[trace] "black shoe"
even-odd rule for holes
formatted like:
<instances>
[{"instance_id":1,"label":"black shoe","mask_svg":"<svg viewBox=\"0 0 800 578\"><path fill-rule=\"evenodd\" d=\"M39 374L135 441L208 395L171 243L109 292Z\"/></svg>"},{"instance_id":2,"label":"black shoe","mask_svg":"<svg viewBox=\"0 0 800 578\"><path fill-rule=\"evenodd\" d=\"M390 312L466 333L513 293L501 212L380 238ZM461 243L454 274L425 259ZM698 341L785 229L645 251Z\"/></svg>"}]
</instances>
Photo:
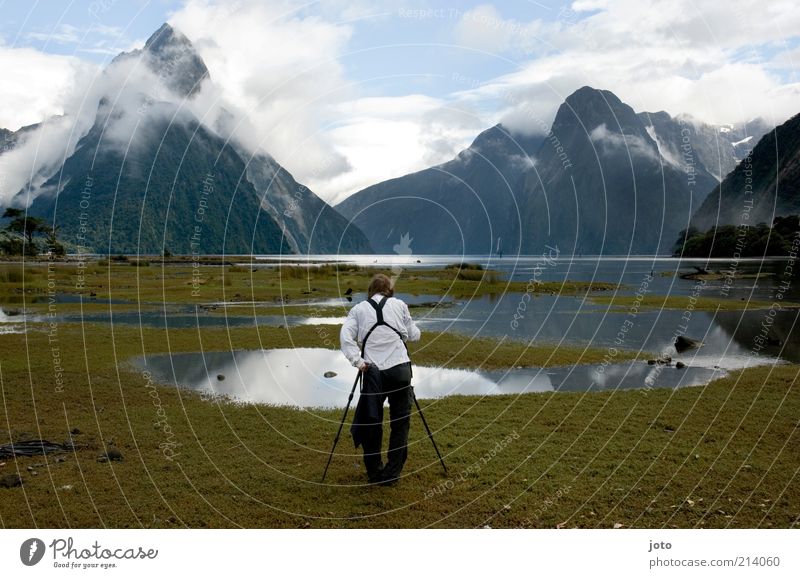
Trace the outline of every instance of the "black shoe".
<instances>
[{"instance_id":1,"label":"black shoe","mask_svg":"<svg viewBox=\"0 0 800 578\"><path fill-rule=\"evenodd\" d=\"M382 486L394 486L398 484L399 478L398 476L394 476L386 474L387 475L382 475L379 484Z\"/></svg>"},{"instance_id":2,"label":"black shoe","mask_svg":"<svg viewBox=\"0 0 800 578\"><path fill-rule=\"evenodd\" d=\"M368 484L380 484L383 480L383 465L380 465L379 468L371 472L368 472Z\"/></svg>"}]
</instances>

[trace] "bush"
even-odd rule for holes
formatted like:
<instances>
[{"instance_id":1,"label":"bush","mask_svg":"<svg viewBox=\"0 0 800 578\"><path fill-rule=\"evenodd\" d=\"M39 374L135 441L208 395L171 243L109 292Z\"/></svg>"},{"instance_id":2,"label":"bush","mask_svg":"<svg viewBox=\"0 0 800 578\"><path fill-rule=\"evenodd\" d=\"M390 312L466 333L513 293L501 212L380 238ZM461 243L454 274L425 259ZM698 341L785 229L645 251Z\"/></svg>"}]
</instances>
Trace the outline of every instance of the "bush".
<instances>
[{"instance_id":1,"label":"bush","mask_svg":"<svg viewBox=\"0 0 800 578\"><path fill-rule=\"evenodd\" d=\"M451 263L453 264L446 265L444 269L457 269L462 270L483 271L483 266L478 263Z\"/></svg>"},{"instance_id":2,"label":"bush","mask_svg":"<svg viewBox=\"0 0 800 578\"><path fill-rule=\"evenodd\" d=\"M491 284L496 283L500 280L500 274L495 271L469 270L460 270L457 275L458 279L470 281L480 281Z\"/></svg>"},{"instance_id":3,"label":"bush","mask_svg":"<svg viewBox=\"0 0 800 578\"><path fill-rule=\"evenodd\" d=\"M149 260L144 260L138 259L140 260L130 261L130 265L136 267L149 267L151 263L150 262Z\"/></svg>"}]
</instances>

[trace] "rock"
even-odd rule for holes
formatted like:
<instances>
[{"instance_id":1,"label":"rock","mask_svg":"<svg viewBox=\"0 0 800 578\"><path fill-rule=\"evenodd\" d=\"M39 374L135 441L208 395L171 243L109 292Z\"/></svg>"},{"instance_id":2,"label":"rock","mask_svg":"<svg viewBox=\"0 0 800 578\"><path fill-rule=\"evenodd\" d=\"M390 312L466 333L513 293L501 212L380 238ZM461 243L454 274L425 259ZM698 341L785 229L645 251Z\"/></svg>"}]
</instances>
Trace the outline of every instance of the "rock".
<instances>
[{"instance_id":1,"label":"rock","mask_svg":"<svg viewBox=\"0 0 800 578\"><path fill-rule=\"evenodd\" d=\"M654 359L649 359L648 361L647 359L647 364L650 365L654 365L656 364L656 360Z\"/></svg>"},{"instance_id":2,"label":"rock","mask_svg":"<svg viewBox=\"0 0 800 578\"><path fill-rule=\"evenodd\" d=\"M82 431L78 428L74 428L69 432L73 435L78 435L82 434Z\"/></svg>"},{"instance_id":3,"label":"rock","mask_svg":"<svg viewBox=\"0 0 800 578\"><path fill-rule=\"evenodd\" d=\"M124 461L124 458L122 454L119 450L113 448L106 451L105 455L98 457L98 462L103 463L110 461Z\"/></svg>"},{"instance_id":4,"label":"rock","mask_svg":"<svg viewBox=\"0 0 800 578\"><path fill-rule=\"evenodd\" d=\"M7 476L0 477L0 487L5 488L12 488L22 486L23 482L22 478L18 474L5 475Z\"/></svg>"},{"instance_id":5,"label":"rock","mask_svg":"<svg viewBox=\"0 0 800 578\"><path fill-rule=\"evenodd\" d=\"M225 375L221 374L218 374L217 376L217 380L220 381L224 381L225 379Z\"/></svg>"},{"instance_id":6,"label":"rock","mask_svg":"<svg viewBox=\"0 0 800 578\"><path fill-rule=\"evenodd\" d=\"M332 378L337 376L337 373L332 371L327 371L323 374L325 378Z\"/></svg>"},{"instance_id":7,"label":"rock","mask_svg":"<svg viewBox=\"0 0 800 578\"><path fill-rule=\"evenodd\" d=\"M674 345L677 352L681 353L690 349L698 348L704 345L702 341L694 339L681 335L676 338Z\"/></svg>"},{"instance_id":8,"label":"rock","mask_svg":"<svg viewBox=\"0 0 800 578\"><path fill-rule=\"evenodd\" d=\"M686 367L685 363L681 362L682 361L677 361L675 365L676 368L678 369L682 369Z\"/></svg>"},{"instance_id":9,"label":"rock","mask_svg":"<svg viewBox=\"0 0 800 578\"><path fill-rule=\"evenodd\" d=\"M616 529L620 529L624 527L624 525L620 523L614 523L613 528Z\"/></svg>"}]
</instances>

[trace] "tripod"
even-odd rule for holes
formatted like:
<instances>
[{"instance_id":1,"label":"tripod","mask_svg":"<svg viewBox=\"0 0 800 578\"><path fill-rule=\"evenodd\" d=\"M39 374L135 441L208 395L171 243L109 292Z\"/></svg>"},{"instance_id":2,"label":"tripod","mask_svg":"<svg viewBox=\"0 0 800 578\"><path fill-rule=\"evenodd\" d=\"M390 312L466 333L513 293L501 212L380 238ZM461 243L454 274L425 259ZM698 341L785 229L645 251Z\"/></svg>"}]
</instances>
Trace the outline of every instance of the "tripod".
<instances>
[{"instance_id":1,"label":"tripod","mask_svg":"<svg viewBox=\"0 0 800 578\"><path fill-rule=\"evenodd\" d=\"M359 370L349 395L348 399L339 427L337 431L329 457L325 467L321 481L324 482L325 478L341 433L351 403L357 386L363 377L363 373ZM425 428L428 436L432 443L441 464L446 475L448 471L445 463L434 439L431 431L425 418L412 387L412 396L418 412Z\"/></svg>"}]
</instances>

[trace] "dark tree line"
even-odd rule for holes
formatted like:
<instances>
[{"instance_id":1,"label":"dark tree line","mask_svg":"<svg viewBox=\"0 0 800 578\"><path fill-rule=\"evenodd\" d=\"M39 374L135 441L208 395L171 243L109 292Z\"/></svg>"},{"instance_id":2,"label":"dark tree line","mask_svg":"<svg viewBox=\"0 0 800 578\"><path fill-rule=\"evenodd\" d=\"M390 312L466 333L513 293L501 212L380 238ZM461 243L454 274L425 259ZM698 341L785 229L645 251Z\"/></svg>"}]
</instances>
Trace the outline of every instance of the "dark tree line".
<instances>
[{"instance_id":1,"label":"dark tree line","mask_svg":"<svg viewBox=\"0 0 800 578\"><path fill-rule=\"evenodd\" d=\"M800 216L796 215L775 218L771 227L763 222L753 226L737 226L731 225L715 226L704 232L692 227L681 232L675 244L674 255L689 257L720 257L724 258L739 257L785 256L791 251L793 243L800 229Z\"/></svg>"}]
</instances>

